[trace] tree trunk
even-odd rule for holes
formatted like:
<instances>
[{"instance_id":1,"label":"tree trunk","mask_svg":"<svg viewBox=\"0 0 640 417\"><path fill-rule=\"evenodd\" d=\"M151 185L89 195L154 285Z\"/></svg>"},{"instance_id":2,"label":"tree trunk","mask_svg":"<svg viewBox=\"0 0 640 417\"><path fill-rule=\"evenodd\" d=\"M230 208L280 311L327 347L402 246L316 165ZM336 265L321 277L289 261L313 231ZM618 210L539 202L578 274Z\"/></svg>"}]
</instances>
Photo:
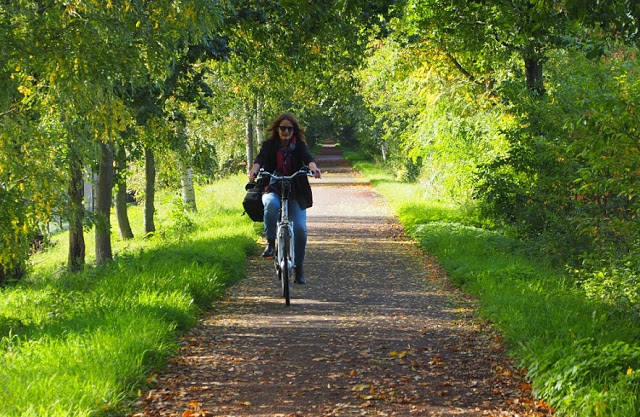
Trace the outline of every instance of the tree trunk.
<instances>
[{"instance_id":1,"label":"tree trunk","mask_svg":"<svg viewBox=\"0 0 640 417\"><path fill-rule=\"evenodd\" d=\"M246 140L246 148L247 166L247 170L252 166L255 156L255 148L253 132L254 132L254 122L253 113L254 109L247 105L245 106L246 122L245 128Z\"/></svg>"},{"instance_id":2,"label":"tree trunk","mask_svg":"<svg viewBox=\"0 0 640 417\"><path fill-rule=\"evenodd\" d=\"M84 210L83 201L83 183L82 166L78 159L73 158L70 162L70 182L68 190L70 205L69 232L68 267L69 271L76 272L80 271L84 268L86 250L83 229Z\"/></svg>"},{"instance_id":3,"label":"tree trunk","mask_svg":"<svg viewBox=\"0 0 640 417\"><path fill-rule=\"evenodd\" d=\"M531 92L541 96L545 95L545 90L543 78L543 57L538 53L532 53L525 57L524 59L526 74L526 81L527 89Z\"/></svg>"},{"instance_id":4,"label":"tree trunk","mask_svg":"<svg viewBox=\"0 0 640 417\"><path fill-rule=\"evenodd\" d=\"M126 174L126 150L121 145L116 154L115 166L117 173L117 182L115 204L115 210L118 223L120 236L124 240L132 239L134 237L128 216L127 209L127 197Z\"/></svg>"},{"instance_id":5,"label":"tree trunk","mask_svg":"<svg viewBox=\"0 0 640 417\"><path fill-rule=\"evenodd\" d=\"M185 208L190 211L197 211L196 205L195 188L194 190L192 170L185 162L181 162L182 178L181 177L182 191L182 200Z\"/></svg>"},{"instance_id":6,"label":"tree trunk","mask_svg":"<svg viewBox=\"0 0 640 417\"><path fill-rule=\"evenodd\" d=\"M264 109L264 103L263 98L261 94L259 94L257 99L256 114L256 133L257 143L260 144L264 141L264 133L263 129L264 121L263 115Z\"/></svg>"},{"instance_id":7,"label":"tree trunk","mask_svg":"<svg viewBox=\"0 0 640 417\"><path fill-rule=\"evenodd\" d=\"M145 192L144 215L144 223L145 235L149 235L155 233L156 230L154 222L155 208L154 204L155 194L155 181L156 173L154 153L151 149L145 147Z\"/></svg>"},{"instance_id":8,"label":"tree trunk","mask_svg":"<svg viewBox=\"0 0 640 417\"><path fill-rule=\"evenodd\" d=\"M113 163L113 145L110 143L101 143L101 160L99 165L98 180L96 198L95 225L95 249L96 265L103 265L113 260L110 234L110 212L112 200L113 176L114 172Z\"/></svg>"}]
</instances>

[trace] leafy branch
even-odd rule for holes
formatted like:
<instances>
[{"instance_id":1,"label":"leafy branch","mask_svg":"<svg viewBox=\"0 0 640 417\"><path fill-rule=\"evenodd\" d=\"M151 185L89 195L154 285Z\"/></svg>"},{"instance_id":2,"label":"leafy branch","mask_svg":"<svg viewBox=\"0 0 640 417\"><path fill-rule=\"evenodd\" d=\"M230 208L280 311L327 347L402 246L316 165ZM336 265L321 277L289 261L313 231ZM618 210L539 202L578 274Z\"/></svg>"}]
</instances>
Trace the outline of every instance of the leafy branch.
<instances>
[{"instance_id":1,"label":"leafy branch","mask_svg":"<svg viewBox=\"0 0 640 417\"><path fill-rule=\"evenodd\" d=\"M495 81L494 79L490 78L484 82L478 79L466 69L462 65L450 52L445 52L445 54L450 60L457 69L470 81L474 84L484 89L489 95L493 97L498 97L493 88Z\"/></svg>"}]
</instances>

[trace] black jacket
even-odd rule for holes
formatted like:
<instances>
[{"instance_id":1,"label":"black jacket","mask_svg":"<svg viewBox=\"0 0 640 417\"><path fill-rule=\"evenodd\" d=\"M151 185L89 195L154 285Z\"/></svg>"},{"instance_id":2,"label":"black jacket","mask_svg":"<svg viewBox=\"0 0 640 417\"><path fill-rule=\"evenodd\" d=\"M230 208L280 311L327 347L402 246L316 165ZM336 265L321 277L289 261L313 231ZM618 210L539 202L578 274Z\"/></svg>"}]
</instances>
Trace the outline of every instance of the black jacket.
<instances>
[{"instance_id":1,"label":"black jacket","mask_svg":"<svg viewBox=\"0 0 640 417\"><path fill-rule=\"evenodd\" d=\"M279 143L269 140L262 142L260 151L254 162L258 164L266 171L274 173L277 167L276 155L279 148ZM307 176L297 176L292 183L292 197L296 199L302 209L310 208L313 204L312 193ZM315 162L306 144L298 139L296 145L292 153L291 158L292 168L294 172L300 169L303 165L307 165L311 162Z\"/></svg>"}]
</instances>

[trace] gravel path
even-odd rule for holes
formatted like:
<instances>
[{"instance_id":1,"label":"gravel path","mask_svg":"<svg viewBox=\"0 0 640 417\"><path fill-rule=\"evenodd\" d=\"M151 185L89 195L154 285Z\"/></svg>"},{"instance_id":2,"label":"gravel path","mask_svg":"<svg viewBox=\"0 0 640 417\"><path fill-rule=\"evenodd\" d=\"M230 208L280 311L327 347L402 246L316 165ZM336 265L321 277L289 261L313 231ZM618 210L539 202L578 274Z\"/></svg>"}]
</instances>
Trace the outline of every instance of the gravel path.
<instances>
[{"instance_id":1,"label":"gravel path","mask_svg":"<svg viewBox=\"0 0 640 417\"><path fill-rule=\"evenodd\" d=\"M247 278L230 289L228 298L202 320L200 325L182 339L180 354L157 379L156 387L140 398L141 416L509 416L550 416L544 405L533 400L528 382L504 354L500 337L481 321L474 318L472 304L447 284L446 278L433 260L420 252L406 236L386 203L342 157L338 147L326 143L318 154L318 165L325 172L323 180L311 180L315 204L308 212L309 240L305 267L308 285L292 285L292 305L286 308L271 263L256 256L249 261Z\"/></svg>"}]
</instances>

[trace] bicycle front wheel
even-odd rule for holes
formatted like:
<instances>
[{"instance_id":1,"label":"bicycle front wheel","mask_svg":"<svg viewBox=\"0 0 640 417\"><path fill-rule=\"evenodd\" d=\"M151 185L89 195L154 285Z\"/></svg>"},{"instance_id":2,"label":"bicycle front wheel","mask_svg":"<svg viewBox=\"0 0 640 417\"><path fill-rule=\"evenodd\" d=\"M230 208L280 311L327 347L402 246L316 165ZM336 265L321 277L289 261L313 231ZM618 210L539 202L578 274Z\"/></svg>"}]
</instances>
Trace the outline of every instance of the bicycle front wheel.
<instances>
[{"instance_id":1,"label":"bicycle front wheel","mask_svg":"<svg viewBox=\"0 0 640 417\"><path fill-rule=\"evenodd\" d=\"M290 306L290 276L291 274L289 254L289 248L290 242L288 230L284 229L281 237L283 245L280 260L280 267L282 290L282 295L285 299L286 306Z\"/></svg>"}]
</instances>

